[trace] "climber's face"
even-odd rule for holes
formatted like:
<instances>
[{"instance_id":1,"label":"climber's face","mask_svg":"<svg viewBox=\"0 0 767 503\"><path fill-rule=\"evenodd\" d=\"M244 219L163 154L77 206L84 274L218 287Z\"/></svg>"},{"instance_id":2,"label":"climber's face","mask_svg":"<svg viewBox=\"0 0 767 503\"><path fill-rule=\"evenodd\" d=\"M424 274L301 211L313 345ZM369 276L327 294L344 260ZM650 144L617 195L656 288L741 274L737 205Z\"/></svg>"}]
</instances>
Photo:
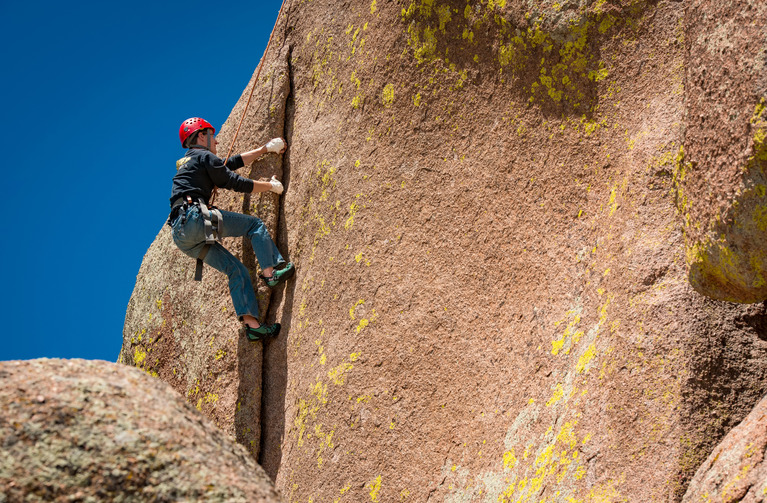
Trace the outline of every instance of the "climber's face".
<instances>
[{"instance_id":1,"label":"climber's face","mask_svg":"<svg viewBox=\"0 0 767 503\"><path fill-rule=\"evenodd\" d=\"M208 147L213 154L217 154L217 140L212 130L208 129L205 129L198 134L197 140L198 144L203 145Z\"/></svg>"}]
</instances>

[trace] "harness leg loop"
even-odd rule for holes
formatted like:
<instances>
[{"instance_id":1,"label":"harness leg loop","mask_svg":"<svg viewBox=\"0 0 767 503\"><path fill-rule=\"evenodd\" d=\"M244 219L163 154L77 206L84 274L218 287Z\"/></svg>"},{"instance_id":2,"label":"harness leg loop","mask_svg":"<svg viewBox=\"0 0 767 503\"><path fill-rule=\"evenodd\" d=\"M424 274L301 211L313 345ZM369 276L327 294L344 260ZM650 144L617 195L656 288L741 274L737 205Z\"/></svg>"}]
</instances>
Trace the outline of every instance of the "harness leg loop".
<instances>
[{"instance_id":1,"label":"harness leg loop","mask_svg":"<svg viewBox=\"0 0 767 503\"><path fill-rule=\"evenodd\" d=\"M209 209L201 198L199 204L204 223L205 243L197 259L194 279L201 282L202 276L203 260L207 254L211 246L215 243L219 241L223 231L223 217L221 213L217 208Z\"/></svg>"}]
</instances>

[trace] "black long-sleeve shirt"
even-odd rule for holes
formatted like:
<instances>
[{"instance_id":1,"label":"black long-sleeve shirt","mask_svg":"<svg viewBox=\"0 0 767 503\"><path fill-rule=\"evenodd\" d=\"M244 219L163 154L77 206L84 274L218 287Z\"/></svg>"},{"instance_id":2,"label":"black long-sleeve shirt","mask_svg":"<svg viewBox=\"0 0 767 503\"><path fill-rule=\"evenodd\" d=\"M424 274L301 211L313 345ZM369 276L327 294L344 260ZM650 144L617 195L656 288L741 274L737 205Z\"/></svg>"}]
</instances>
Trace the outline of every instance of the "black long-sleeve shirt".
<instances>
[{"instance_id":1,"label":"black long-sleeve shirt","mask_svg":"<svg viewBox=\"0 0 767 503\"><path fill-rule=\"evenodd\" d=\"M252 192L254 185L253 180L243 177L232 171L243 167L244 163L240 155L233 155L225 165L222 159L206 149L202 148L190 148L184 157L178 160L176 164L178 171L174 177L172 184L171 204L181 196L190 196L194 201L201 197L207 205L214 187L218 187L244 193Z\"/></svg>"}]
</instances>

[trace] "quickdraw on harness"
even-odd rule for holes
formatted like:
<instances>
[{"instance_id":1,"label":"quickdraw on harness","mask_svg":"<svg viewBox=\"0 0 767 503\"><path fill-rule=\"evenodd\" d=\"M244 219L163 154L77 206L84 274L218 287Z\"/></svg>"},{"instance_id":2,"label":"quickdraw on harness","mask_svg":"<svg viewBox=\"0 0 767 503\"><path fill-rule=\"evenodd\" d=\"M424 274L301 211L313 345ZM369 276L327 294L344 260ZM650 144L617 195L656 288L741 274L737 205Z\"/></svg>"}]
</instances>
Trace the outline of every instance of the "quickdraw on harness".
<instances>
[{"instance_id":1,"label":"quickdraw on harness","mask_svg":"<svg viewBox=\"0 0 767 503\"><path fill-rule=\"evenodd\" d=\"M223 225L224 221L220 210L214 207L208 208L203 199L201 198L194 202L190 196L183 196L176 201L173 205L173 211L177 208L183 219L182 224L185 222L187 209L195 205L199 207L204 223L205 242L197 258L195 270L194 280L198 281L202 280L203 261L212 245L219 241L223 233Z\"/></svg>"}]
</instances>

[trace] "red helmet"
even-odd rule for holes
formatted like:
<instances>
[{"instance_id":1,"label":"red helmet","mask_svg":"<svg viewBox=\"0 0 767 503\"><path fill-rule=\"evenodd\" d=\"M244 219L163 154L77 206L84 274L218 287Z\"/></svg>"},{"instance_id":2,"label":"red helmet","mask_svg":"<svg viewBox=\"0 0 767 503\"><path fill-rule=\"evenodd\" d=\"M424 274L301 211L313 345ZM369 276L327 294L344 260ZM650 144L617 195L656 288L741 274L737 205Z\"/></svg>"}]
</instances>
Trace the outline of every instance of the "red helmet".
<instances>
[{"instance_id":1,"label":"red helmet","mask_svg":"<svg viewBox=\"0 0 767 503\"><path fill-rule=\"evenodd\" d=\"M194 132L204 129L212 129L215 135L215 128L210 123L203 119L195 117L196 118L189 118L182 123L179 130L180 139L183 147L186 147L185 142Z\"/></svg>"}]
</instances>

